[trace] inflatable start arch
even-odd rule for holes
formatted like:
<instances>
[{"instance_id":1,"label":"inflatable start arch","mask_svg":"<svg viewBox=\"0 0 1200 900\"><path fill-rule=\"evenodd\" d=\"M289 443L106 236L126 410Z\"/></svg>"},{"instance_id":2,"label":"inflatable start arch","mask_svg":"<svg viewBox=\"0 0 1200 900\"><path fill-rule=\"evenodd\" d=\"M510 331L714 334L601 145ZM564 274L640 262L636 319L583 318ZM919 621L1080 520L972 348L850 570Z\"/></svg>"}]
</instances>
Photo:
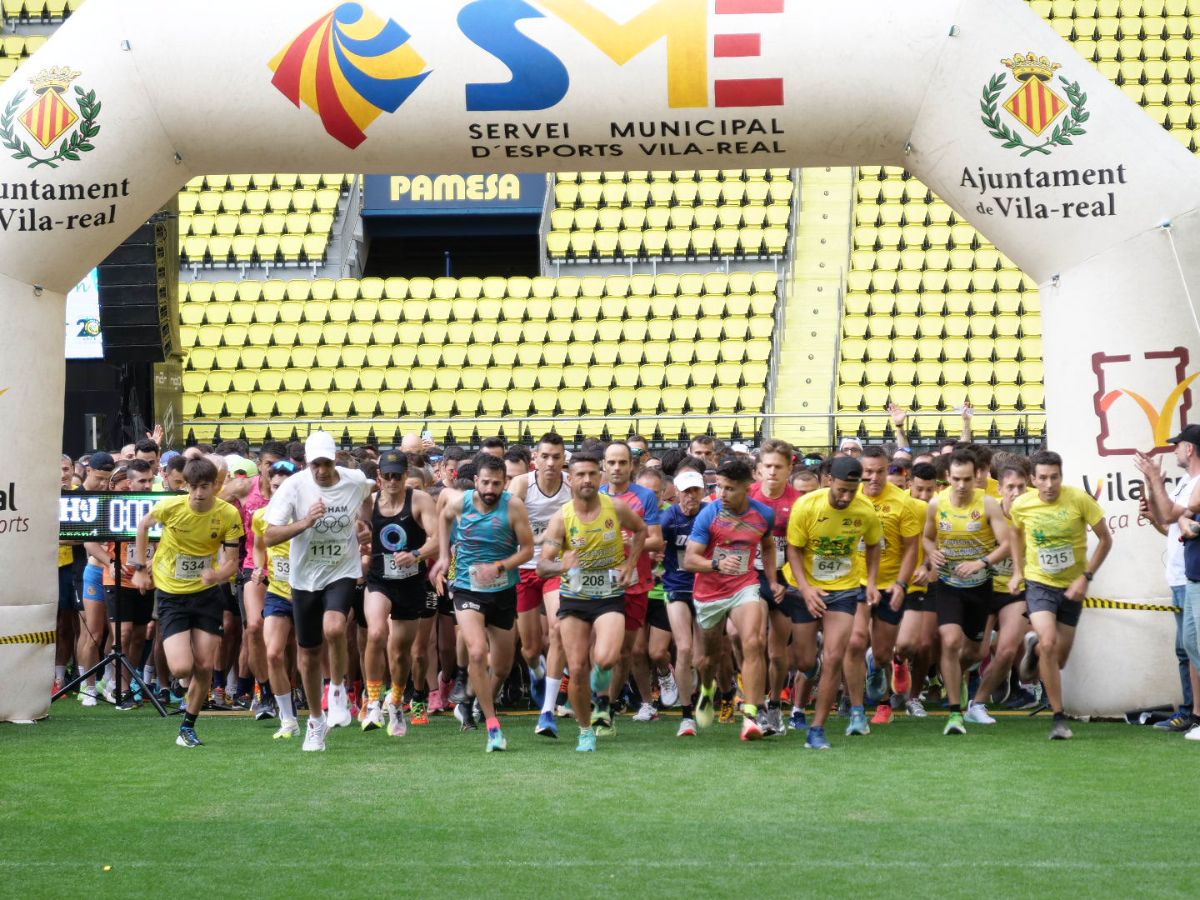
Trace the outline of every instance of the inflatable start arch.
<instances>
[{"instance_id":1,"label":"inflatable start arch","mask_svg":"<svg viewBox=\"0 0 1200 900\"><path fill-rule=\"evenodd\" d=\"M7 325L0 334L0 470L0 720L28 720L47 713L53 648L35 642L55 622L56 457L62 418L64 294L193 175L239 171L466 172L875 164L904 166L926 183L1042 285L1048 417L1052 446L1066 456L1068 482L1089 485L1112 516L1116 546L1094 587L1097 597L1138 602L1164 595L1161 537L1139 520L1133 451L1158 449L1184 421L1200 350L1188 286L1200 283L1200 164L1018 0L863 0L804 4L777 0L479 0L417 4L390 0L261 0L251 4L221 0L90 0L0 91L0 303ZM1066 680L1069 709L1093 715L1170 700L1176 693L1169 615L1090 610Z\"/></svg>"}]
</instances>

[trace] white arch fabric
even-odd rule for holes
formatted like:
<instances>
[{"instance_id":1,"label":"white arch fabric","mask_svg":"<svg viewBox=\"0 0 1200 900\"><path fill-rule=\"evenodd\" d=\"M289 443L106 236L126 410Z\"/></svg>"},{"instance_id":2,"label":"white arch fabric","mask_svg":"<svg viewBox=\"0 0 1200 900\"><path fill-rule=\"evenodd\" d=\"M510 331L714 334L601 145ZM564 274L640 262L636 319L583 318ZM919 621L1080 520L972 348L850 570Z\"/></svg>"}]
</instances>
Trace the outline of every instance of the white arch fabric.
<instances>
[{"instance_id":1,"label":"white arch fabric","mask_svg":"<svg viewBox=\"0 0 1200 900\"><path fill-rule=\"evenodd\" d=\"M9 326L0 333L0 415L4 422L0 569L0 720L28 720L47 713L53 648L19 638L54 629L55 455L62 418L64 294L193 175L237 171L469 172L876 164L903 165L932 188L1043 286L1047 403L1051 445L1067 457L1067 480L1099 492L1117 534L1114 551L1093 589L1100 598L1139 601L1164 596L1161 538L1137 519L1135 449L1161 448L1189 412L1190 395L1183 389L1199 347L1185 284L1197 282L1199 163L1018 0L860 0L786 5L780 0L501 0L416 4L385 0L333 5L330 0L179 0L90 0L0 91L0 298ZM1079 714L1113 713L1175 696L1170 616L1090 610L1067 676L1068 707Z\"/></svg>"}]
</instances>

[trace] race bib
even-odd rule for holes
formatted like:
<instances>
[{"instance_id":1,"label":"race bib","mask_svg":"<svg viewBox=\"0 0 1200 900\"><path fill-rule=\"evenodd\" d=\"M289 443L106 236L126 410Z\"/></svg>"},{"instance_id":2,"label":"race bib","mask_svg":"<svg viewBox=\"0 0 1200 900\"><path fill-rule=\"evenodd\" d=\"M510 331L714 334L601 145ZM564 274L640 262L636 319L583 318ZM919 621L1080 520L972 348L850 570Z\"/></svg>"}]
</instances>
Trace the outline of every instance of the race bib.
<instances>
[{"instance_id":1,"label":"race bib","mask_svg":"<svg viewBox=\"0 0 1200 900\"><path fill-rule=\"evenodd\" d=\"M618 570L608 569L606 570L581 570L576 572L572 578L572 587L575 593L593 599L597 599L610 597L621 592L620 581L620 574Z\"/></svg>"},{"instance_id":2,"label":"race bib","mask_svg":"<svg viewBox=\"0 0 1200 900\"><path fill-rule=\"evenodd\" d=\"M779 536L772 536L776 550L776 567L781 570L787 561L786 554L787 541L785 537ZM755 561L755 569L761 571L764 567L762 558L760 555Z\"/></svg>"},{"instance_id":3,"label":"race bib","mask_svg":"<svg viewBox=\"0 0 1200 900\"><path fill-rule=\"evenodd\" d=\"M724 548L719 547L714 549L714 559L719 566L725 559L731 559L737 564L738 568L734 574L741 575L748 573L749 566L750 550L746 549Z\"/></svg>"},{"instance_id":4,"label":"race bib","mask_svg":"<svg viewBox=\"0 0 1200 900\"><path fill-rule=\"evenodd\" d=\"M272 579L280 582L287 582L290 577L290 558L286 556L281 557L276 557L273 562L272 571Z\"/></svg>"},{"instance_id":5,"label":"race bib","mask_svg":"<svg viewBox=\"0 0 1200 900\"><path fill-rule=\"evenodd\" d=\"M406 567L399 566L396 562L395 555L391 553L386 553L382 555L383 563L383 578L390 580L403 580L416 576L419 572L419 564Z\"/></svg>"},{"instance_id":6,"label":"race bib","mask_svg":"<svg viewBox=\"0 0 1200 900\"><path fill-rule=\"evenodd\" d=\"M315 542L309 545L308 557L314 565L323 566L336 566L344 561L346 552L345 544L340 542Z\"/></svg>"},{"instance_id":7,"label":"race bib","mask_svg":"<svg viewBox=\"0 0 1200 900\"><path fill-rule=\"evenodd\" d=\"M507 589L509 581L508 572L499 569L494 578L484 580L481 565L477 564L469 567L469 576L471 589L477 591L493 591ZM492 565L488 564L488 568L492 568Z\"/></svg>"},{"instance_id":8,"label":"race bib","mask_svg":"<svg viewBox=\"0 0 1200 900\"><path fill-rule=\"evenodd\" d=\"M1068 570L1076 565L1074 548L1069 546L1053 548L1038 548L1038 565L1045 573L1054 574Z\"/></svg>"},{"instance_id":9,"label":"race bib","mask_svg":"<svg viewBox=\"0 0 1200 900\"><path fill-rule=\"evenodd\" d=\"M852 571L853 561L851 557L814 556L812 563L812 573L814 580L822 582L833 582L849 576Z\"/></svg>"},{"instance_id":10,"label":"race bib","mask_svg":"<svg viewBox=\"0 0 1200 900\"><path fill-rule=\"evenodd\" d=\"M1011 557L1002 560L991 567L994 575L1003 578L1008 578L1012 576L1014 569Z\"/></svg>"},{"instance_id":11,"label":"race bib","mask_svg":"<svg viewBox=\"0 0 1200 900\"><path fill-rule=\"evenodd\" d=\"M531 520L531 527L533 536L536 538L542 535L547 530L549 522Z\"/></svg>"},{"instance_id":12,"label":"race bib","mask_svg":"<svg viewBox=\"0 0 1200 900\"><path fill-rule=\"evenodd\" d=\"M175 578L182 581L195 581L200 579L203 571L211 566L211 557L194 557L181 554L176 557Z\"/></svg>"}]
</instances>

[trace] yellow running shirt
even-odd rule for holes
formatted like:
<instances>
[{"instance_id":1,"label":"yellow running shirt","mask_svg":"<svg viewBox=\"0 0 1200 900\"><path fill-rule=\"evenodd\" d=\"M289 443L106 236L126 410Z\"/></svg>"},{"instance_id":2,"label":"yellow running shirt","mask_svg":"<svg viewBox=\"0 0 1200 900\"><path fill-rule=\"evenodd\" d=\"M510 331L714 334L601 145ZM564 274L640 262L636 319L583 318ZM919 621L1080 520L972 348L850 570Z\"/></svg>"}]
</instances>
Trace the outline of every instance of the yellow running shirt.
<instances>
[{"instance_id":1,"label":"yellow running shirt","mask_svg":"<svg viewBox=\"0 0 1200 900\"><path fill-rule=\"evenodd\" d=\"M825 488L806 495L794 505L788 522L787 539L789 544L805 549L804 562L806 579L815 587L829 591L853 590L865 583L867 574L865 556L859 549L860 540L866 544L878 544L882 537L882 527L871 503L858 493L845 510L835 509L829 501L829 489ZM789 563L784 570L787 581L795 587L797 583Z\"/></svg>"},{"instance_id":2,"label":"yellow running shirt","mask_svg":"<svg viewBox=\"0 0 1200 900\"><path fill-rule=\"evenodd\" d=\"M880 521L882 529L882 540L877 587L882 590L893 586L899 574L904 554L903 539L921 536L924 528L924 519L918 517L910 495L889 482L879 497L873 498L860 491L861 497L871 503ZM859 550L865 552L865 543L860 541ZM865 571L860 584L866 585Z\"/></svg>"},{"instance_id":3,"label":"yellow running shirt","mask_svg":"<svg viewBox=\"0 0 1200 900\"><path fill-rule=\"evenodd\" d=\"M960 563L981 559L995 549L998 544L986 514L985 493L981 490L975 489L970 503L964 507L955 507L952 503L952 488L946 488L937 495L937 545L946 558L946 563L939 571L939 579L942 583L953 587L966 588L978 587L986 584L990 576L986 568L974 575L966 578L957 575L954 570Z\"/></svg>"},{"instance_id":4,"label":"yellow running shirt","mask_svg":"<svg viewBox=\"0 0 1200 900\"><path fill-rule=\"evenodd\" d=\"M264 534L269 526L265 518L266 507L256 510L252 517L252 528L256 541L261 541L266 550L268 581L268 591L286 600L292 600L291 588L288 580L290 576L290 541L267 547Z\"/></svg>"},{"instance_id":5,"label":"yellow running shirt","mask_svg":"<svg viewBox=\"0 0 1200 900\"><path fill-rule=\"evenodd\" d=\"M575 551L579 557L578 566L562 575L561 597L572 599L597 600L622 595L626 589L620 584L618 570L626 561L625 545L613 499L605 494L597 494L601 508L592 522L584 522L579 516L572 501L562 507L565 534L564 551Z\"/></svg>"},{"instance_id":6,"label":"yellow running shirt","mask_svg":"<svg viewBox=\"0 0 1200 900\"><path fill-rule=\"evenodd\" d=\"M1052 504L1044 503L1036 492L1023 494L1014 501L1011 512L1014 523L1023 530L1025 574L1027 580L1058 588L1066 588L1085 571L1087 560L1087 534L1089 529L1104 518L1104 511L1091 495L1079 488L1063 485L1059 498Z\"/></svg>"},{"instance_id":7,"label":"yellow running shirt","mask_svg":"<svg viewBox=\"0 0 1200 900\"><path fill-rule=\"evenodd\" d=\"M227 502L217 499L209 513L196 513L191 510L188 496L182 495L159 501L152 510L155 517L165 528L153 561L154 582L158 589L168 595L184 595L200 593L210 588L201 579L202 570L212 567L222 544L235 542L244 536L244 527L238 510Z\"/></svg>"}]
</instances>

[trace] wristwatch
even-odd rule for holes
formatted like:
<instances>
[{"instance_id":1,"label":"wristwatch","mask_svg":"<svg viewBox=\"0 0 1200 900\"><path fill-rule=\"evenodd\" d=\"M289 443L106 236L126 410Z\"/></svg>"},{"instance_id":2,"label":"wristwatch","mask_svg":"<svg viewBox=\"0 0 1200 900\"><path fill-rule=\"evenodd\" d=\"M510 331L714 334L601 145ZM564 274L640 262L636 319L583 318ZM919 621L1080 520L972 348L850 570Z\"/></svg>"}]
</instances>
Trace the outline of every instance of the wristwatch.
<instances>
[{"instance_id":1,"label":"wristwatch","mask_svg":"<svg viewBox=\"0 0 1200 900\"><path fill-rule=\"evenodd\" d=\"M1088 582L1092 581L1095 573L1091 571L1085 570L1083 573L1083 575Z\"/></svg>"},{"instance_id":2,"label":"wristwatch","mask_svg":"<svg viewBox=\"0 0 1200 900\"><path fill-rule=\"evenodd\" d=\"M145 571L147 568L147 564L137 563L131 563L130 568L137 572Z\"/></svg>"},{"instance_id":3,"label":"wristwatch","mask_svg":"<svg viewBox=\"0 0 1200 900\"><path fill-rule=\"evenodd\" d=\"M901 587L902 590L906 592L908 591L909 585L903 581L897 580L894 585Z\"/></svg>"},{"instance_id":4,"label":"wristwatch","mask_svg":"<svg viewBox=\"0 0 1200 900\"><path fill-rule=\"evenodd\" d=\"M719 571L719 561L714 557L711 562L712 571L717 572Z\"/></svg>"},{"instance_id":5,"label":"wristwatch","mask_svg":"<svg viewBox=\"0 0 1200 900\"><path fill-rule=\"evenodd\" d=\"M986 556L979 559L978 561L981 562L984 567L983 572L991 572L992 567Z\"/></svg>"}]
</instances>

